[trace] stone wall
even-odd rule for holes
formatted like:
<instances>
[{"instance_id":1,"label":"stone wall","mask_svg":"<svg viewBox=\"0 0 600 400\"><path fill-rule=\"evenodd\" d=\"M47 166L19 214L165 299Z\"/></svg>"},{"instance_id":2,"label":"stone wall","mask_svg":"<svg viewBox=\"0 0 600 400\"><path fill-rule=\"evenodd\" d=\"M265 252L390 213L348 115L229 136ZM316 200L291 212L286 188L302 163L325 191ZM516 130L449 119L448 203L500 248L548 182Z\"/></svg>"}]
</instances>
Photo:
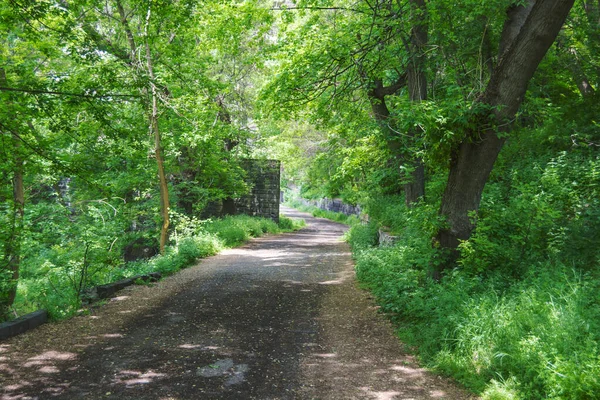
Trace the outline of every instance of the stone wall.
<instances>
[{"instance_id":1,"label":"stone wall","mask_svg":"<svg viewBox=\"0 0 600 400\"><path fill-rule=\"evenodd\" d=\"M251 186L251 191L246 195L234 201L237 214L243 214L260 217L269 218L277 222L279 221L280 187L280 171L281 165L279 160L254 160L248 159L243 162L242 166L247 172L246 182Z\"/></svg>"},{"instance_id":2,"label":"stone wall","mask_svg":"<svg viewBox=\"0 0 600 400\"><path fill-rule=\"evenodd\" d=\"M246 159L241 164L247 174L245 180L251 189L249 193L237 199L225 199L221 201L213 202L209 203L202 213L202 218L215 217L221 217L225 215L245 214L247 215L268 218L273 220L279 223L280 185L280 173L281 163L277 160L262 160Z\"/></svg>"},{"instance_id":3,"label":"stone wall","mask_svg":"<svg viewBox=\"0 0 600 400\"><path fill-rule=\"evenodd\" d=\"M346 215L355 215L360 218L361 214L361 209L359 205L354 206L349 204L344 203L339 199L332 199L325 198L318 200L312 200L300 199L306 205L314 206L323 210L324 210L342 213Z\"/></svg>"}]
</instances>

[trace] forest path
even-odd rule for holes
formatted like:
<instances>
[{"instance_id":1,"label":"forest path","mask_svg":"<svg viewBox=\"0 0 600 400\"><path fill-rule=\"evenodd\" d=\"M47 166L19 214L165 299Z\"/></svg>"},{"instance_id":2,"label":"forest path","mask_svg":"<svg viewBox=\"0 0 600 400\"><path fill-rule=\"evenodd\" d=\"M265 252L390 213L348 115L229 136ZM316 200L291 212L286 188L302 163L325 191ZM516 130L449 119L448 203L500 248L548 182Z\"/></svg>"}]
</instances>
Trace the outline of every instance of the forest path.
<instances>
[{"instance_id":1,"label":"forest path","mask_svg":"<svg viewBox=\"0 0 600 400\"><path fill-rule=\"evenodd\" d=\"M307 227L297 232L254 239L242 247L225 251L162 281L153 287L135 286L126 289L91 315L43 326L26 334L0 343L0 399L225 399L468 399L469 395L452 384L419 368L412 357L404 353L389 323L379 314L365 291L357 290L349 246L340 240L346 226L284 208L285 214L306 219Z\"/></svg>"}]
</instances>

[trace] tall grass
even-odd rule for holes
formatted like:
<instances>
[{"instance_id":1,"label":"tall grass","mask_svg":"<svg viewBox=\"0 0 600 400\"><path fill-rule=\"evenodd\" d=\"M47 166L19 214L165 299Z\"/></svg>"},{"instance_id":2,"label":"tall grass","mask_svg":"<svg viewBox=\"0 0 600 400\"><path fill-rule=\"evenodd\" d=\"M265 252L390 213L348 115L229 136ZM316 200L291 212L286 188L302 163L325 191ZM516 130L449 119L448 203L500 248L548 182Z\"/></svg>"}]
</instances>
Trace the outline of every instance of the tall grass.
<instances>
[{"instance_id":1,"label":"tall grass","mask_svg":"<svg viewBox=\"0 0 600 400\"><path fill-rule=\"evenodd\" d=\"M570 230L571 235L558 240L556 236L542 233L558 229L552 221L563 221L557 207L551 206L554 198L537 195L535 203L530 202L532 188L526 188L520 198L510 198L515 211L520 208L534 217L507 219L503 205L489 206L493 199L489 197L485 220L479 222L483 228L461 246L461 259L456 269L448 272L440 283L429 279L429 269L436 260L436 253L430 239L437 223L435 208L426 204L410 209L383 200L372 206L370 215L385 219L400 236L400 241L392 247L373 247L377 225L354 225L347 236L356 260L357 275L362 285L373 293L384 311L396 324L401 339L416 350L426 365L455 378L487 400L532 399L600 399L600 279L597 269L587 263L595 258L596 248L581 249L579 261L574 263L571 249L565 241L577 243L583 239L576 234L581 221L563 222L562 228ZM552 207L555 212L549 215L541 211ZM587 234L592 225L588 224L581 234ZM377 209L378 204L387 210Z\"/></svg>"},{"instance_id":2,"label":"tall grass","mask_svg":"<svg viewBox=\"0 0 600 400\"><path fill-rule=\"evenodd\" d=\"M15 314L20 315L42 308L48 310L50 317L55 320L66 318L76 313L81 307L80 293L87 288L116 281L125 278L152 272L160 272L164 275L170 275L193 264L199 259L217 254L223 248L237 246L254 237L259 237L267 233L277 233L296 230L304 226L304 221L280 216L280 225L269 219L240 215L211 220L201 221L176 214L172 245L166 247L165 253L150 259L126 263L107 264L96 266L92 274L82 276L85 270L74 260L69 260L66 253L64 258L68 263L64 265L57 265L48 260L40 266L40 274L19 280L17 299L14 306ZM85 287L79 288L79 282L85 282Z\"/></svg>"}]
</instances>

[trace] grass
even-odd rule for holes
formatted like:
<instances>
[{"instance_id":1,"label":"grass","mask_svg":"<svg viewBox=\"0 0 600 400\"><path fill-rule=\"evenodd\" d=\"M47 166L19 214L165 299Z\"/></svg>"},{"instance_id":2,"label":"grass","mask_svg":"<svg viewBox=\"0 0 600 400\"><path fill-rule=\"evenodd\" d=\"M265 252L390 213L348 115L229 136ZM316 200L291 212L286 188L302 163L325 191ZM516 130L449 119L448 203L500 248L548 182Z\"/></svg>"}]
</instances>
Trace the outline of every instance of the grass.
<instances>
[{"instance_id":1,"label":"grass","mask_svg":"<svg viewBox=\"0 0 600 400\"><path fill-rule=\"evenodd\" d=\"M429 233L435 226L435 214L424 206L420 209L407 210L397 206L395 212L386 211L399 221L395 228L402 233L402 240L392 247L374 248L376 225L354 225L346 235L353 249L358 279L362 286L372 292L383 310L395 324L400 338L417 351L424 364L442 374L452 376L485 400L530 400L553 399L577 400L600 398L600 276L595 270L564 263L557 257L533 257L523 260L521 248L505 245L503 263L483 272L468 265L481 265L483 257L489 257L490 242L471 241L472 248L463 247L464 264L447 273L440 283L429 279L429 268L436 260ZM511 273L510 260L520 267Z\"/></svg>"},{"instance_id":2,"label":"grass","mask_svg":"<svg viewBox=\"0 0 600 400\"><path fill-rule=\"evenodd\" d=\"M51 319L56 320L67 318L77 313L81 306L80 293L88 287L114 282L121 279L152 272L160 272L164 275L169 275L194 264L200 259L216 254L225 248L238 246L251 238L269 234L293 231L302 228L305 224L303 220L291 219L282 215L278 224L269 219L237 215L213 220L199 221L179 218L180 226L175 228L176 234L171 245L167 247L165 253L149 259L115 265L101 264L92 271L83 269L76 264L65 266L55 265L48 261L39 267L44 271L38 276L22 279L19 282L17 297L13 308L15 315L22 315L41 308L47 310ZM86 283L85 287L80 287L83 273L87 274L83 278Z\"/></svg>"},{"instance_id":3,"label":"grass","mask_svg":"<svg viewBox=\"0 0 600 400\"><path fill-rule=\"evenodd\" d=\"M436 225L435 207L423 207L411 210L399 209L388 203L380 209L372 209L378 220L403 233L401 242L391 247L376 247L377 223L353 224L346 237L352 247L358 278L362 286L372 292L384 311L396 325L399 338L416 350L424 364L441 374L451 376L486 400L549 399L599 399L600 387L600 278L548 260L524 269L519 280L505 276L503 267L485 276L472 273L472 269L454 270L440 282L431 281L428 271L436 255L429 238ZM304 211L336 221L345 222L346 217L295 202L291 205ZM474 255L463 250L465 259Z\"/></svg>"},{"instance_id":4,"label":"grass","mask_svg":"<svg viewBox=\"0 0 600 400\"><path fill-rule=\"evenodd\" d=\"M315 217L321 218L325 218L333 221L342 223L351 226L361 223L358 217L354 215L347 215L342 213L323 210L314 206L309 206L305 204L298 200L291 200L287 202L286 201L286 205L301 211L309 213Z\"/></svg>"}]
</instances>

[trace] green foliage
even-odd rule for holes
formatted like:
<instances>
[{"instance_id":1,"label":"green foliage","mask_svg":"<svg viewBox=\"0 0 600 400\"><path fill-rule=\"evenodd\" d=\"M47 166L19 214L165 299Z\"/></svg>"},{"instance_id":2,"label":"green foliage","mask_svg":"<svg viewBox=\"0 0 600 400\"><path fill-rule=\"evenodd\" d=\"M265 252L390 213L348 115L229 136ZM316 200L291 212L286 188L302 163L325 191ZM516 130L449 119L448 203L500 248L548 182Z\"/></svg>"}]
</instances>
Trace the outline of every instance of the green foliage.
<instances>
[{"instance_id":1,"label":"green foliage","mask_svg":"<svg viewBox=\"0 0 600 400\"><path fill-rule=\"evenodd\" d=\"M208 222L203 227L207 232L212 233L219 237L223 241L225 246L232 247L240 244L252 237L257 237L261 236L265 233L276 233L280 231L278 225L272 220L264 218L255 218L243 215L231 216Z\"/></svg>"},{"instance_id":2,"label":"green foliage","mask_svg":"<svg viewBox=\"0 0 600 400\"><path fill-rule=\"evenodd\" d=\"M158 256L149 262L149 271L156 270L165 274L171 274L194 263L197 259L213 255L225 247L233 247L241 244L252 237L259 237L267 233L277 233L281 231L279 226L271 220L264 218L259 218L242 215L230 216L221 219L209 220L201 222L193 229L194 233L190 236L183 236L176 245L169 248L165 255ZM189 220L179 217L187 222L183 225L182 231L190 232L191 228L188 224ZM298 226L292 223L295 229Z\"/></svg>"},{"instance_id":3,"label":"green foliage","mask_svg":"<svg viewBox=\"0 0 600 400\"><path fill-rule=\"evenodd\" d=\"M124 266L122 257L131 243L155 248L161 219L154 142L149 139L150 92L157 88L160 134L175 226L174 245L159 268L172 272L196 258L213 253L222 246L220 240L198 229L198 217L208 201L236 196L248 190L239 160L249 153L248 139L255 134L248 128L253 112L254 83L249 81L258 76L271 43L267 40L273 18L262 2L164 2L120 1L127 18L122 18L114 1L89 8L88 0L75 0L56 8L49 2L5 2L0 5L0 68L4 79L0 93L0 133L3 155L0 168L0 262L7 258L6 249L20 248L20 278L16 309L20 313L45 304L55 318L70 314L78 308L78 296L89 287L149 270L140 263ZM25 208L24 225L17 236L11 227L13 179L20 160L24 166ZM276 231L275 224L246 222L253 234ZM2 262L0 269L0 300L7 292L11 282ZM137 57L149 53L155 77L150 83L146 60Z\"/></svg>"},{"instance_id":4,"label":"green foliage","mask_svg":"<svg viewBox=\"0 0 600 400\"><path fill-rule=\"evenodd\" d=\"M289 232L294 231L300 229L305 226L305 220L301 219L294 218L290 218L283 215L280 215L279 220L279 228L284 232Z\"/></svg>"},{"instance_id":5,"label":"green foliage","mask_svg":"<svg viewBox=\"0 0 600 400\"><path fill-rule=\"evenodd\" d=\"M563 30L531 81L525 101L510 126L515 128L510 135L485 187L480 207L470 215L475 228L470 238L459 243L457 264L438 282L432 280L430 271L440 263L435 236L446 223L439 218L440 202L445 189L449 164L457 159L457 148L479 142L478 132L496 128L489 117L494 110L478 103L500 56L501 38L507 9L515 1L492 2L427 2L428 42L424 63L427 71L428 99L418 102L411 101L405 88L384 97L390 112L389 127L375 125L367 94L377 80L388 86L407 68L407 36L413 21L405 10L386 18L401 3L381 2L382 8L365 9L363 4L352 4L355 11L346 16L345 11L285 13L281 25L282 49L272 82L264 90L263 100L274 109L274 117L310 121L309 127L288 126L286 122L274 123L282 140L277 153L293 161L286 181L305 198L338 197L361 204L369 215L370 225L354 225L346 236L353 248L358 278L375 296L397 325L402 338L417 349L425 363L455 377L487 399L588 399L597 397L600 329L597 322L600 248L598 89L600 85L597 24L598 6L579 2L573 9ZM384 143L399 143L401 156L420 156L427 166L426 200L407 210L398 190L410 167L392 158ZM373 248L379 227L387 228L400 239L393 247ZM296 207L334 220L340 217L309 208ZM332 3L306 1L300 5L324 7ZM310 133L310 140L300 142L301 133Z\"/></svg>"},{"instance_id":6,"label":"green foliage","mask_svg":"<svg viewBox=\"0 0 600 400\"><path fill-rule=\"evenodd\" d=\"M438 261L431 240L441 225L436 213L445 178L443 173L434 174L428 185L428 202L406 210L401 197L374 198L366 205L373 224L388 226L401 239L394 247L380 248L368 247L373 241L373 227L353 226L348 236L355 255L357 274L362 284L374 293L382 307L398 326L400 338L414 346L427 364L441 372L451 375L486 399L593 399L600 389L598 381L600 332L598 321L600 275L597 270L600 260L597 241L600 236L598 193L598 156L593 146L583 147L569 135L590 123L583 110L570 110L571 125L521 129L507 145L487 184L479 211L471 216L477 227L469 240L461 242L457 269L448 272L441 282L431 281L428 271ZM564 110L554 108L546 117L552 119L565 119Z\"/></svg>"},{"instance_id":7,"label":"green foliage","mask_svg":"<svg viewBox=\"0 0 600 400\"><path fill-rule=\"evenodd\" d=\"M536 266L523 278L508 289L502 275L495 275L486 280L468 275L458 270L445 277L440 284L427 279L427 259L414 248L402 245L386 248L365 248L360 244L366 242L359 233L350 237L355 253L357 274L360 281L375 294L384 311L398 324L400 336L407 343L418 347L420 356L430 365L453 376L477 392L485 389L484 398L522 398L531 399L554 398L577 399L586 398L600 390L597 371L600 366L597 350L600 338L598 319L600 279L590 276L575 275L566 268L549 264ZM492 381L486 389L487 382L499 376L516 384L505 386ZM354 227L353 231L359 232L365 228Z\"/></svg>"},{"instance_id":8,"label":"green foliage","mask_svg":"<svg viewBox=\"0 0 600 400\"><path fill-rule=\"evenodd\" d=\"M359 252L370 248L377 245L378 239L378 230L377 225L373 223L367 224L356 224L352 226L350 230L346 234L345 239L350 243L354 252Z\"/></svg>"},{"instance_id":9,"label":"green foliage","mask_svg":"<svg viewBox=\"0 0 600 400\"><path fill-rule=\"evenodd\" d=\"M60 319L68 317L77 312L81 306L80 298L89 287L112 282L124 278L152 272L160 272L164 275L170 275L193 264L199 259L217 254L221 249L238 245L252 237L259 237L266 233L275 233L300 229L304 222L282 217L285 228L281 228L272 220L241 215L206 221L200 221L194 218L176 214L175 240L172 245L168 246L164 255L159 255L147 261L137 261L124 264L120 258L107 262L107 253L92 251L92 246L82 246L79 242L71 247L55 247L49 250L38 248L41 252L33 261L41 264L33 265L26 264L23 270L23 276L19 283L18 297L14 307L17 312L21 314L41 308L48 309L51 319ZM102 250L102 242L96 237L94 246ZM52 221L46 221L50 229Z\"/></svg>"},{"instance_id":10,"label":"green foliage","mask_svg":"<svg viewBox=\"0 0 600 400\"><path fill-rule=\"evenodd\" d=\"M286 202L286 205L311 214L316 217L323 218L342 223L350 226L355 225L360 223L360 220L354 215L347 215L343 213L335 212L324 210L314 206L306 205L301 201L296 199Z\"/></svg>"},{"instance_id":11,"label":"green foliage","mask_svg":"<svg viewBox=\"0 0 600 400\"><path fill-rule=\"evenodd\" d=\"M480 208L470 216L476 227L471 237L460 244L457 265L438 283L428 278L439 261L433 238L444 224L438 214L448 168L458 145L479 140L474 128L495 128L486 122L491 109L477 105L497 61L506 10L515 1L426 2L426 15L400 2L340 2L308 0L297 2L300 9L272 12L270 2L148 2L121 0L127 18L122 18L111 1L91 7L88 0L74 0L55 8L52 2L3 2L0 7L0 66L12 91L0 91L0 243L0 299L14 283L4 265L18 247L21 265L15 309L20 313L44 306L54 319L70 315L80 308L79 297L88 287L155 270L170 274L226 247L239 244L253 236L301 227L301 223L281 217L279 228L273 221L236 217L201 222L201 211L209 202L247 192L239 160L249 154L283 159L283 184L310 199L329 197L364 206L372 223L359 225L357 218L306 207L305 211L353 226L347 235L355 253L358 277L399 325L402 338L418 347L423 359L491 399L594 398L599 390L598 266L600 262L600 197L599 60L598 9L590 2L579 2L530 84L523 106L510 126L515 127L486 186ZM151 89L157 89L161 137L172 205L172 242L165 253L148 261L125 263L121 259L129 243L156 246L160 207L154 147L147 134ZM384 124L374 122L370 92L378 82L387 87L403 79L411 60L411 30L417 17L426 17L428 41L423 59L428 91L427 100L413 102L405 86L384 97L391 116ZM427 166L426 200L408 210L398 194L412 166L405 159L422 158ZM22 163L27 194L23 227L15 223L12 183ZM389 228L400 240L394 247L373 248L378 228ZM146 66L137 56L149 52L156 77L150 81Z\"/></svg>"},{"instance_id":12,"label":"green foliage","mask_svg":"<svg viewBox=\"0 0 600 400\"><path fill-rule=\"evenodd\" d=\"M495 375L517 380L524 398L565 398L572 399L585 398L598 390L599 381L592 377L598 366L597 348L600 330L600 326L596 323L598 300L594 294L598 289L599 280L593 278L574 275L565 268L556 267L552 270L528 276L501 296L491 287L489 292L483 292L466 303L452 317L457 319L452 325L451 334L441 354L436 361L441 368L452 371L467 368L474 377L479 377L481 384Z\"/></svg>"},{"instance_id":13,"label":"green foliage","mask_svg":"<svg viewBox=\"0 0 600 400\"><path fill-rule=\"evenodd\" d=\"M482 400L518 400L523 397L521 397L518 391L518 385L517 381L513 378L500 382L493 379L490 382L488 386L482 394Z\"/></svg>"},{"instance_id":14,"label":"green foliage","mask_svg":"<svg viewBox=\"0 0 600 400\"><path fill-rule=\"evenodd\" d=\"M251 232L257 232L261 229L255 224L249 224L245 221L238 220L231 217L226 217L223 219L214 221L207 226L208 231L218 236L223 241L226 246L231 247L242 243L248 240L251 236Z\"/></svg>"},{"instance_id":15,"label":"green foliage","mask_svg":"<svg viewBox=\"0 0 600 400\"><path fill-rule=\"evenodd\" d=\"M531 170L510 170L511 176L502 185L493 183L488 186L479 215L476 231L469 240L462 243L460 247L463 256L460 263L465 271L480 273L487 271L500 270L508 276L517 277L530 265L541 260L549 260L567 265L573 265L585 270L592 270L600 258L598 236L600 229L598 194L600 179L598 173L600 162L597 156L589 157L583 154L560 152L558 156L549 160L545 166L537 166ZM523 173L528 173L527 179L522 178Z\"/></svg>"},{"instance_id":16,"label":"green foliage","mask_svg":"<svg viewBox=\"0 0 600 400\"><path fill-rule=\"evenodd\" d=\"M441 282L431 281L428 272L438 257L430 239L441 224L436 213L437 205L424 202L410 209L404 208L401 197L374 199L367 207L373 226L353 226L348 235L356 260L357 275L362 284L374 293L382 307L398 325L401 339L417 348L422 359L429 365L452 376L489 399L543 399L547 398L578 399L592 398L600 389L598 347L600 343L599 302L600 277L597 272L599 258L597 240L600 235L598 220L598 157L587 150L561 151L551 158L545 152L525 159L516 144L509 146L486 189L480 210L473 216L478 226L470 239L461 243L457 268L447 273ZM375 224L387 225L400 239L394 247L373 248ZM429 191L435 191L443 177L433 177Z\"/></svg>"}]
</instances>

